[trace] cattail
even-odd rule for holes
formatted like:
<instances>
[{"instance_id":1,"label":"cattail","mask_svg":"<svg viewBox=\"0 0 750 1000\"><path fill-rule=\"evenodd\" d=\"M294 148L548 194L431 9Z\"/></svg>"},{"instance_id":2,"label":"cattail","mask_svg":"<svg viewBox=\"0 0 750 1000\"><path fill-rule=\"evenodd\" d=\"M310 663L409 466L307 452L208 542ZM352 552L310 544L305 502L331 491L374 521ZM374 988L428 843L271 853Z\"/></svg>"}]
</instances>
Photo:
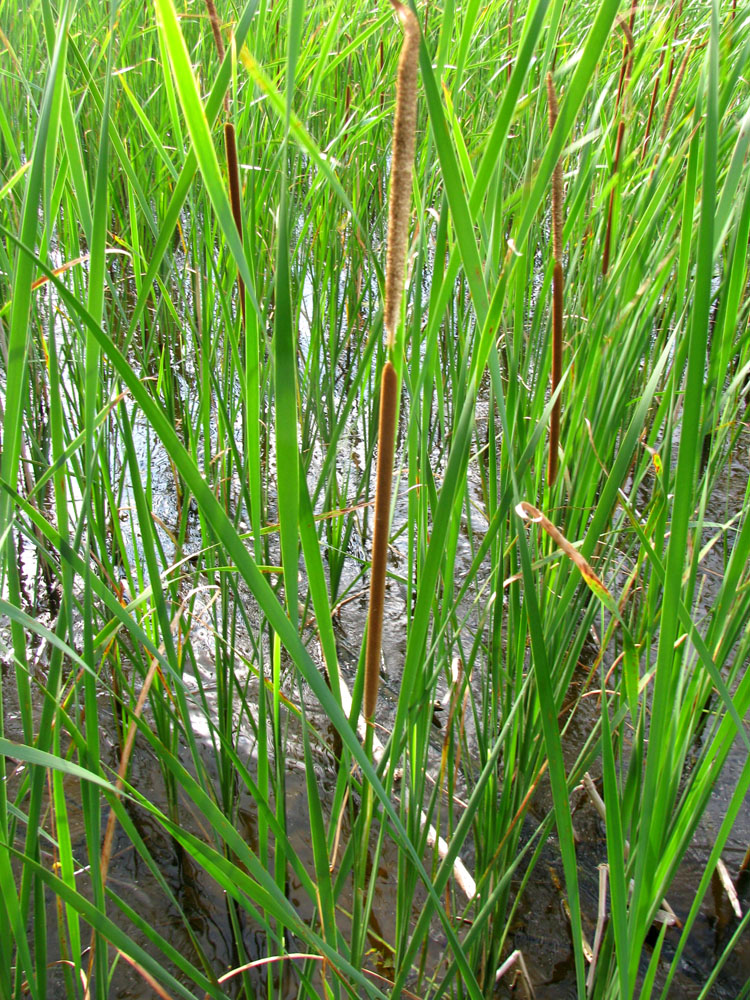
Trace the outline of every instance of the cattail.
<instances>
[{"instance_id":1,"label":"cattail","mask_svg":"<svg viewBox=\"0 0 750 1000\"><path fill-rule=\"evenodd\" d=\"M390 510L392 475L395 447L395 429L399 389L397 372L389 359L384 365L381 384L378 445L370 597L365 665L364 706L364 717L370 720L376 707L379 683L381 650Z\"/></svg>"},{"instance_id":2,"label":"cattail","mask_svg":"<svg viewBox=\"0 0 750 1000\"><path fill-rule=\"evenodd\" d=\"M620 19L617 23L625 35L625 41L615 109L616 115L619 109L621 98L625 91L629 79L634 43L632 30L634 25L637 5L637 0L632 0L629 26L624 20ZM614 185L610 193L605 240L602 259L602 275L606 276L608 271L611 245L613 213L614 205L615 191ZM625 130L625 120L621 116L618 126L612 172L613 177L618 171Z\"/></svg>"},{"instance_id":3,"label":"cattail","mask_svg":"<svg viewBox=\"0 0 750 1000\"><path fill-rule=\"evenodd\" d=\"M417 70L420 32L414 14L396 0L391 1L403 27L404 37L398 68L391 176L384 315L386 346L389 353L394 344L404 287L416 125ZM369 721L374 713L378 695L392 478L399 385L398 374L389 358L383 368L380 401L374 527L364 685L364 715Z\"/></svg>"},{"instance_id":4,"label":"cattail","mask_svg":"<svg viewBox=\"0 0 750 1000\"><path fill-rule=\"evenodd\" d=\"M227 122L224 127L225 147L231 206L234 221L240 238L242 238L242 219L241 190L235 128L231 122ZM223 41L220 22L217 10L213 0L205 0L209 19L219 60L223 61L225 54L225 47ZM245 325L245 293L244 282L238 273L237 280L238 294L243 323ZM225 114L229 114L229 102L226 94L224 100Z\"/></svg>"},{"instance_id":5,"label":"cattail","mask_svg":"<svg viewBox=\"0 0 750 1000\"><path fill-rule=\"evenodd\" d=\"M664 60L664 53L662 52L652 94L647 121L644 138L641 157L641 163L646 154L650 137L652 122L661 80Z\"/></svg>"},{"instance_id":6,"label":"cattail","mask_svg":"<svg viewBox=\"0 0 750 1000\"><path fill-rule=\"evenodd\" d=\"M224 58L225 52L218 13L213 0L205 0L209 18L219 59L222 62Z\"/></svg>"},{"instance_id":7,"label":"cattail","mask_svg":"<svg viewBox=\"0 0 750 1000\"><path fill-rule=\"evenodd\" d=\"M414 14L397 0L390 0L403 26L404 40L398 66L396 107L394 127L389 214L384 319L388 349L393 346L398 322L404 283L411 199L412 175L416 130L416 110L419 28Z\"/></svg>"},{"instance_id":8,"label":"cattail","mask_svg":"<svg viewBox=\"0 0 750 1000\"><path fill-rule=\"evenodd\" d=\"M553 170L552 185L552 227L554 264L553 277L553 311L551 391L553 395L558 388L562 375L563 315L563 292L564 278L562 266L563 202L563 174L561 162L559 158ZM561 403L559 396L553 405L550 421L550 445L548 467L548 482L551 487L557 477ZM558 116L558 103L551 72L546 77L549 111L549 130L552 135Z\"/></svg>"},{"instance_id":9,"label":"cattail","mask_svg":"<svg viewBox=\"0 0 750 1000\"><path fill-rule=\"evenodd\" d=\"M553 170L552 183L552 217L553 251L554 257L557 262L562 262L563 205L563 172L561 160L559 158ZM552 74L548 73L546 79L549 108L548 112L549 128L550 135L552 135L558 118L558 103L553 81Z\"/></svg>"},{"instance_id":10,"label":"cattail","mask_svg":"<svg viewBox=\"0 0 750 1000\"><path fill-rule=\"evenodd\" d=\"M674 68L674 46L678 35L683 4L683 0L679 0L676 16L674 22L674 26L672 40L672 52L666 84L667 88L670 86L672 81Z\"/></svg>"},{"instance_id":11,"label":"cattail","mask_svg":"<svg viewBox=\"0 0 750 1000\"><path fill-rule=\"evenodd\" d=\"M664 144L668 131L669 123L674 107L687 67L689 57L691 52L692 43L690 41L680 65L667 101L663 122L660 134L660 145Z\"/></svg>"},{"instance_id":12,"label":"cattail","mask_svg":"<svg viewBox=\"0 0 750 1000\"><path fill-rule=\"evenodd\" d=\"M634 46L633 30L637 5L637 0L632 0L629 24L620 18L617 23L625 35L625 41L618 85L618 89L616 101L616 112L619 108L623 93L627 85L632 67L632 54Z\"/></svg>"},{"instance_id":13,"label":"cattail","mask_svg":"<svg viewBox=\"0 0 750 1000\"><path fill-rule=\"evenodd\" d=\"M241 191L235 129L233 123L227 122L224 127L225 147L232 213L236 228L241 240L243 231L242 214ZM237 280L238 292L243 325L245 327L245 291L244 282L238 273Z\"/></svg>"}]
</instances>

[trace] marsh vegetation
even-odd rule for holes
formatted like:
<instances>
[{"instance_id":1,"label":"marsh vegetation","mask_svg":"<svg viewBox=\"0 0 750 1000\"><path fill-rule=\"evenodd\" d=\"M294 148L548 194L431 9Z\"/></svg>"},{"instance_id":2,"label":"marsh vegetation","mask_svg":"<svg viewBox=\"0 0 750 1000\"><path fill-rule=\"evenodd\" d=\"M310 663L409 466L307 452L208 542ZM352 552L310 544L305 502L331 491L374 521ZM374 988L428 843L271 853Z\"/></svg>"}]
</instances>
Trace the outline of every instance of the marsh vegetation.
<instances>
[{"instance_id":1,"label":"marsh vegetation","mask_svg":"<svg viewBox=\"0 0 750 1000\"><path fill-rule=\"evenodd\" d=\"M3 438L0 477L2 720L0 735L0 998L93 997L485 997L505 995L522 967L538 997L747 997L750 700L749 283L750 20L744 6L725 2L420 2L414 164L399 206L406 285L384 315L396 83L403 33L391 5L351 0L257 0L214 8L201 0L0 2L0 335ZM395 456L385 504L383 652L371 652L365 724L363 706L381 378L388 371Z\"/></svg>"}]
</instances>

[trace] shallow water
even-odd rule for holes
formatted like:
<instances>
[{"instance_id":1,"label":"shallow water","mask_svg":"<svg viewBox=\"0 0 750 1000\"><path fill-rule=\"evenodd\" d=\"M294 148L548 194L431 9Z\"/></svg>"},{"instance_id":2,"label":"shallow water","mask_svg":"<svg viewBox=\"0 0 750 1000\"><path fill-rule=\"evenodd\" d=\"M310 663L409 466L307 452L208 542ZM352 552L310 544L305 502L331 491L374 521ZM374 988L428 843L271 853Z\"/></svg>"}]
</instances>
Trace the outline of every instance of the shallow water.
<instances>
[{"instance_id":1,"label":"shallow water","mask_svg":"<svg viewBox=\"0 0 750 1000\"><path fill-rule=\"evenodd\" d=\"M183 954L193 953L192 934L217 974L239 964L226 897L209 876L170 839L150 815L134 806L131 815L178 904L166 900L158 883L120 830L115 840L110 877L111 888ZM522 950L538 998L575 997L575 975L570 927L563 908L562 867L553 843L546 846L517 911L507 948ZM724 889L715 876L680 962L671 996L697 998L708 974L737 925ZM680 919L685 917L736 780L745 762L745 748L737 741L694 840L667 898ZM598 901L598 866L606 860L605 827L583 789L571 798L579 867L585 935L593 941ZM367 613L366 595L360 574L367 542L353 535L339 591L353 589L335 617L341 665L351 687ZM386 730L394 717L405 644L407 604L403 586L389 579L384 638L384 670L380 705ZM292 739L287 748L287 811L290 839L307 870L313 871L301 746ZM378 876L372 930L371 967L388 976L388 954L377 939L393 939L396 891L396 854L386 846ZM176 491L168 460L159 447L153 447L143 421L135 420L134 433L139 459L155 484L152 509L166 525L175 522ZM743 506L750 470L746 449L739 449L727 469L725 481L710 502L706 519L720 525ZM161 769L150 748L139 744L131 764L130 781L149 799L166 809ZM750 942L741 943L730 956L710 996L717 1000L736 1000L750 977ZM566 760L570 766L599 714L595 698L582 700L566 735ZM731 875L736 876L750 840L750 809L743 809L722 856ZM113 975L111 997L150 998L154 994L136 971L121 960ZM708 552L703 561L702 606L709 614L721 580L722 562L718 547ZM211 706L213 673L211 631L196 629L191 636L200 653L198 663ZM335 759L321 751L316 758L318 784L325 805L330 805L335 776ZM238 804L237 821L248 844L257 846L257 827L253 800L247 794ZM265 934L244 917L241 940L250 961L264 956ZM76 857L85 858L85 841L73 784L69 800ZM459 540L455 578L460 580L473 562L468 527ZM291 875L288 896L303 918L312 919L309 899ZM552 806L543 783L530 806L535 828ZM675 928L667 932L658 982L663 981L680 934ZM342 475L347 462L358 462L361 440L356 432L339 444L352 450L338 459ZM272 974L283 977L284 997L295 997L298 981L290 962ZM428 969L439 970L445 942L436 929L430 943ZM210 735L203 712L195 711L196 734L207 746L205 764L211 769ZM406 537L402 533L393 544L391 566L397 574L406 563ZM102 740L109 747L111 767L117 764L114 722L108 732L105 720ZM6 736L18 738L17 715L6 697ZM50 989L63 989L63 979L51 950ZM181 819L187 829L206 834L191 819L190 802L181 803ZM256 749L248 733L240 736L238 746L251 761ZM406 518L406 498L402 491L396 502L395 527ZM497 986L497 996L512 996L513 974L508 974ZM265 970L252 972L252 980L259 992L265 990ZM479 519L471 527L478 540L486 527ZM312 719L324 730L325 721L311 704ZM148 938L137 930L132 938L148 949ZM56 922L55 901L49 898L50 927ZM744 886L743 910L750 906L750 887ZM134 559L138 559L139 538L130 538ZM226 984L227 996L235 995L241 984ZM124 507L132 500L127 481L123 493ZM649 962L651 944L646 944L643 963ZM162 531L162 541L169 551L169 535ZM470 480L470 488L479 492L479 481ZM414 899L415 918L421 900Z\"/></svg>"}]
</instances>

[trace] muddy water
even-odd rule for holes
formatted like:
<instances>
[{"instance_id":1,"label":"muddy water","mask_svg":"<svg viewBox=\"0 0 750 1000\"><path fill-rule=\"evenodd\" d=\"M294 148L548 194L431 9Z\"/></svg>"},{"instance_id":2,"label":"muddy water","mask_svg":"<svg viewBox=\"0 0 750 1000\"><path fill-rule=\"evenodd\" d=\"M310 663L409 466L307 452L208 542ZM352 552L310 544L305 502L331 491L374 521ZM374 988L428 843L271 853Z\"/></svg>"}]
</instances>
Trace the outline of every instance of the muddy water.
<instances>
[{"instance_id":1,"label":"muddy water","mask_svg":"<svg viewBox=\"0 0 750 1000\"><path fill-rule=\"evenodd\" d=\"M130 803L128 812L170 891L170 899L118 824L107 885L174 949L197 965L195 942L217 977L247 961L263 959L266 954L266 932L244 913L236 910L245 955L239 958L227 896L207 873L171 838L148 811ZM395 905L397 860L395 851L386 844L378 871L366 966L386 978L392 970L389 951L383 943L391 937ZM315 870L309 830L305 780L301 764L291 761L286 776L287 832L290 843L308 872ZM148 746L137 745L132 760L130 780L156 807L167 809L159 764ZM293 961L254 969L247 976L258 997L266 993L269 973L286 1000L297 996L299 980ZM112 975L108 1000L152 1000L154 993L138 972L121 959ZM48 893L49 961L48 991L51 997L65 996L65 983L54 929L58 920L57 901ZM87 852L78 788L70 781L67 796L74 855L84 866ZM239 802L235 826L252 849L258 850L258 831L255 804L247 794ZM315 917L311 900L290 868L286 895L302 919L309 921ZM319 760L318 785L324 807L331 804L335 779L333 759ZM118 915L110 903L109 916L126 928L137 945L164 961L146 935ZM183 828L205 838L208 831L192 818L191 803L183 799L180 804L180 818ZM438 965L444 954L444 940L438 934L432 938L427 965L428 971ZM239 976L223 985L226 997L239 996L243 987ZM77 889L91 899L90 887L83 869L76 878ZM345 889L339 901L342 915L351 911L351 894ZM287 942L287 951L306 952L304 943L291 938ZM188 987L191 982L166 962L167 969ZM415 922L424 897L416 896L412 905ZM344 915L340 922L342 933L347 934L347 920ZM112 746L110 765L116 765L116 754ZM20 773L11 778L12 791Z\"/></svg>"},{"instance_id":2,"label":"muddy water","mask_svg":"<svg viewBox=\"0 0 750 1000\"><path fill-rule=\"evenodd\" d=\"M213 881L172 841L148 814L134 806L131 816L163 874L176 902L170 901L120 830L115 841L110 877L111 887L181 953L193 955L192 934L217 974L239 964L226 898ZM562 869L557 851L550 842L536 868L517 913L508 946L522 950L538 998L563 998L576 996L571 931L563 908ZM737 924L723 888L715 878L682 957L671 995L677 997L696 998ZM685 918L746 753L739 743L729 760L695 839L668 898L678 917ZM585 935L593 941L598 901L598 866L606 860L605 827L582 789L572 797ZM381 702L384 723L387 728L397 699L399 664L403 662L407 610L402 587L389 580L388 610L384 628L384 679ZM388 975L388 955L377 939L392 939L396 892L396 858L386 848L378 876L369 962L374 969ZM292 741L288 754L287 807L290 840L308 871L313 870L301 752ZM150 462L152 479L164 487L154 491L154 511L166 524L173 523L177 497L166 456L148 440L145 426L136 422L134 431L141 461ZM336 622L340 657L350 683L367 617L364 592L343 606ZM725 483L712 501L706 518L720 524L743 505L749 472L746 450L729 465ZM149 748L138 744L129 779L148 799L166 808L160 766ZM736 1000L750 977L750 944L744 943L730 957L711 995L716 1000ZM149 998L154 994L137 972L121 961L114 972L110 997ZM723 856L730 872L735 875L750 843L750 810L742 810ZM572 759L592 727L597 710L593 698L577 713L567 738ZM708 612L720 581L721 561L718 549L708 553L703 563L703 603ZM242 919L242 944L250 961L264 956L265 937L260 928ZM254 804L248 796L239 803L238 824L249 845L258 844ZM336 773L333 759L320 752L317 760L319 785L325 805L329 805ZM85 859L85 843L74 789L71 785L70 804L77 858ZM288 896L303 918L312 919L310 903L300 885L291 877ZM532 804L527 834L544 818L551 804L543 787ZM341 587L356 586L364 549L346 563ZM288 962L272 974L283 977L284 996L295 996L298 982L292 966ZM471 564L471 548L466 538L460 540L456 576L459 580ZM669 930L664 947L661 978L665 974L679 938L678 930ZM50 995L62 995L63 983L51 943ZM431 944L428 966L438 969L445 944L436 932ZM406 560L405 537L398 538L392 552L396 573ZM210 687L212 671L208 637L199 665ZM201 826L191 823L190 803L183 802L180 815L187 828L200 835ZM497 996L515 996L511 974L498 985ZM259 995L267 988L264 970L251 973ZM112 724L109 740L112 767L118 763ZM208 740L204 719L196 714L196 729ZM357 435L352 436L352 455L341 460L357 461ZM397 519L405 516L405 498L396 501ZM6 721L8 736L14 739L12 710ZM133 938L148 950L147 938L136 931ZM50 928L56 922L55 903L50 899ZM227 996L235 995L239 985L227 984ZM746 887L743 908L750 906L750 888ZM473 524L478 537L486 526ZM129 503L129 491L126 483L123 503ZM414 900L415 918L421 902ZM161 538L169 552L168 535ZM133 539L135 559L139 540ZM644 962L651 956L647 943Z\"/></svg>"}]
</instances>

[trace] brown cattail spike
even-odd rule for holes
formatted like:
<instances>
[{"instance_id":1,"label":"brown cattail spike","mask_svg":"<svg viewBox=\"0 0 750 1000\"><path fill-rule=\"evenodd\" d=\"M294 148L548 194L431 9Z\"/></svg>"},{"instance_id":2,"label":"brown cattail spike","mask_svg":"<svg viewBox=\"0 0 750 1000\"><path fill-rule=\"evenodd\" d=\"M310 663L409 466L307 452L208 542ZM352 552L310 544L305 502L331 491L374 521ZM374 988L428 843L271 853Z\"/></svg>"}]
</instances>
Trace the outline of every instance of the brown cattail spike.
<instances>
[{"instance_id":1,"label":"brown cattail spike","mask_svg":"<svg viewBox=\"0 0 750 1000\"><path fill-rule=\"evenodd\" d=\"M553 170L552 185L552 214L553 252L555 261L562 263L563 202L563 172L561 160L559 158ZM551 73L548 73L546 79L549 110L549 130L551 135L554 129L558 116L558 102Z\"/></svg>"},{"instance_id":2,"label":"brown cattail spike","mask_svg":"<svg viewBox=\"0 0 750 1000\"><path fill-rule=\"evenodd\" d=\"M680 23L683 5L683 0L679 0L679 4L677 8L676 15L673 20L674 25L672 39L672 53L666 83L666 87L670 86L672 81L675 61L674 52L674 47L680 32Z\"/></svg>"},{"instance_id":3,"label":"brown cattail spike","mask_svg":"<svg viewBox=\"0 0 750 1000\"><path fill-rule=\"evenodd\" d=\"M664 59L664 53L662 50L659 66L654 84L645 131L641 157L641 162L645 158L651 133L652 122L662 76Z\"/></svg>"},{"instance_id":4,"label":"brown cattail spike","mask_svg":"<svg viewBox=\"0 0 750 1000\"><path fill-rule=\"evenodd\" d=\"M242 200L235 129L233 123L227 122L224 127L225 137L225 146L232 213L238 233L241 239L243 233L242 210ZM245 323L245 289L243 280L238 273L237 282L241 313L244 327Z\"/></svg>"},{"instance_id":5,"label":"brown cattail spike","mask_svg":"<svg viewBox=\"0 0 750 1000\"><path fill-rule=\"evenodd\" d=\"M692 40L688 45L680 65L669 95L664 113L664 117L660 134L660 146L664 145L669 129L669 123L684 76L686 72L692 48Z\"/></svg>"},{"instance_id":6,"label":"brown cattail spike","mask_svg":"<svg viewBox=\"0 0 750 1000\"><path fill-rule=\"evenodd\" d=\"M417 74L420 31L414 14L397 0L390 0L403 26L404 38L398 68L391 177L384 316L387 349L390 353L394 345L404 287L416 125ZM383 369L381 387L373 544L364 686L364 715L370 720L376 708L379 679L392 478L399 385L398 375L389 357Z\"/></svg>"},{"instance_id":7,"label":"brown cattail spike","mask_svg":"<svg viewBox=\"0 0 750 1000\"><path fill-rule=\"evenodd\" d=\"M617 23L625 36L625 40L615 108L616 112L619 108L623 93L627 85L632 67L632 55L634 47L633 31L637 6L637 0L632 0L629 23L618 17Z\"/></svg>"},{"instance_id":8,"label":"brown cattail spike","mask_svg":"<svg viewBox=\"0 0 750 1000\"><path fill-rule=\"evenodd\" d=\"M397 89L393 144L388 232L384 318L387 348L393 347L397 327L404 285L411 198L412 176L416 129L417 72L420 33L418 24L412 11L396 0L390 0L403 26L404 40L398 66Z\"/></svg>"},{"instance_id":9,"label":"brown cattail spike","mask_svg":"<svg viewBox=\"0 0 750 1000\"><path fill-rule=\"evenodd\" d=\"M221 32L220 22L217 10L213 0L205 0L218 55L220 62L224 60L225 50Z\"/></svg>"},{"instance_id":10,"label":"brown cattail spike","mask_svg":"<svg viewBox=\"0 0 750 1000\"><path fill-rule=\"evenodd\" d=\"M242 219L241 190L235 128L231 122L227 122L224 127L225 139L225 147L232 213L238 233L242 238ZM205 0L206 6L219 60L223 61L225 54L225 48L221 32L221 26L214 0ZM243 325L245 325L245 292L244 283L238 274L237 280L238 292ZM229 115L229 103L228 94L224 95L224 104L225 114Z\"/></svg>"},{"instance_id":11,"label":"brown cattail spike","mask_svg":"<svg viewBox=\"0 0 750 1000\"><path fill-rule=\"evenodd\" d=\"M637 0L632 0L629 23L622 18L618 18L617 24L625 35L625 40L615 108L615 116L620 112L620 104L628 85L632 64L634 41L633 31L637 6ZM606 276L608 272L611 247L615 190L614 185L610 193L604 248L602 258L602 275ZM621 116L618 125L615 150L612 169L612 177L618 173L625 128L625 121Z\"/></svg>"},{"instance_id":12,"label":"brown cattail spike","mask_svg":"<svg viewBox=\"0 0 750 1000\"><path fill-rule=\"evenodd\" d=\"M364 714L366 719L370 719L376 707L380 672L380 657L384 608L386 570L393 462L395 447L395 426L398 407L398 376L391 362L387 361L383 369L381 386L373 543L367 640L365 661Z\"/></svg>"}]
</instances>

